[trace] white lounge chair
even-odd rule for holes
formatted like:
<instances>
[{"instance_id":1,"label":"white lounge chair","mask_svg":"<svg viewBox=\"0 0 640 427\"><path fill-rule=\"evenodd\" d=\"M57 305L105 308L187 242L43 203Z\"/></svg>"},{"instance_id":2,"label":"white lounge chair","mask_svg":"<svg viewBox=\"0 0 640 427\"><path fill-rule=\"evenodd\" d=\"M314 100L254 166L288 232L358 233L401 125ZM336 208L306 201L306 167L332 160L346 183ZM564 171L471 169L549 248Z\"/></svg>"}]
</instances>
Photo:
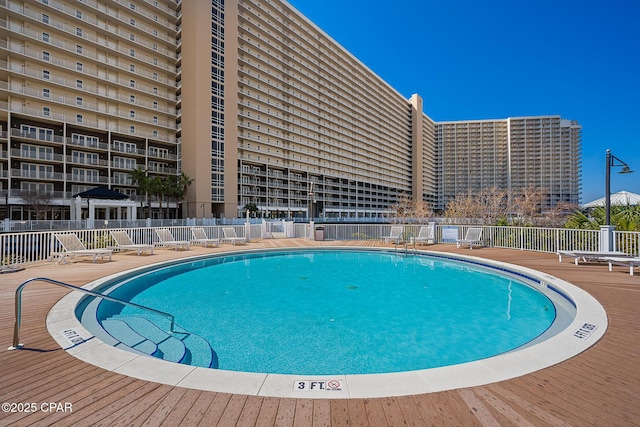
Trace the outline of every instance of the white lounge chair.
<instances>
[{"instance_id":1,"label":"white lounge chair","mask_svg":"<svg viewBox=\"0 0 640 427\"><path fill-rule=\"evenodd\" d=\"M185 240L179 241L175 240L170 230L166 228L162 228L158 229L154 229L159 239L159 244L165 246L174 247L174 250L178 251L178 248L184 248L189 251L190 246L190 242Z\"/></svg>"},{"instance_id":2,"label":"white lounge chair","mask_svg":"<svg viewBox=\"0 0 640 427\"><path fill-rule=\"evenodd\" d=\"M138 257L143 252L147 251L153 254L154 245L150 244L137 244L133 242L133 241L126 231L119 231L111 230L110 234L115 242L115 246L108 246L109 249L126 251L129 250L137 251Z\"/></svg>"},{"instance_id":3,"label":"white lounge chair","mask_svg":"<svg viewBox=\"0 0 640 427\"><path fill-rule=\"evenodd\" d=\"M612 271L612 267L615 263L615 265L628 266L629 268L629 274L633 276L634 274L634 269L640 267L640 257L626 256L628 257L606 257L601 260L608 262L609 267L609 271Z\"/></svg>"},{"instance_id":4,"label":"white lounge chair","mask_svg":"<svg viewBox=\"0 0 640 427\"><path fill-rule=\"evenodd\" d=\"M422 226L419 231L418 235L412 239L414 245L420 244L422 245L426 243L434 244L435 240L435 223L431 223L427 226Z\"/></svg>"},{"instance_id":5,"label":"white lounge chair","mask_svg":"<svg viewBox=\"0 0 640 427\"><path fill-rule=\"evenodd\" d=\"M469 245L470 249L472 249L474 245L483 245L482 238L482 234L483 228L469 228L466 233L466 236L462 239L457 239L456 243L458 249L459 247Z\"/></svg>"},{"instance_id":6,"label":"white lounge chair","mask_svg":"<svg viewBox=\"0 0 640 427\"><path fill-rule=\"evenodd\" d=\"M209 238L206 233L203 227L192 227L191 229L193 240L192 238L191 243L196 244L200 244L204 246L204 247L208 247L209 245L213 245L213 247L218 247L220 243L220 239L216 238Z\"/></svg>"},{"instance_id":7,"label":"white lounge chair","mask_svg":"<svg viewBox=\"0 0 640 427\"><path fill-rule=\"evenodd\" d=\"M68 258L73 257L78 257L83 256L88 257L92 257L92 261L95 263L98 257L103 258L107 256L111 262L113 251L105 248L93 249L87 249L75 233L68 233L66 234L54 234L54 236L59 243L62 250L52 252L51 259L59 258L55 263L57 264L61 262L66 263Z\"/></svg>"},{"instance_id":8,"label":"white lounge chair","mask_svg":"<svg viewBox=\"0 0 640 427\"><path fill-rule=\"evenodd\" d=\"M384 243L388 243L392 241L397 244L401 242L402 241L403 227L404 226L391 226L390 235L384 237Z\"/></svg>"},{"instance_id":9,"label":"white lounge chair","mask_svg":"<svg viewBox=\"0 0 640 427\"><path fill-rule=\"evenodd\" d=\"M246 242L246 238L237 236L235 229L232 227L223 227L223 233L224 237L220 240L224 243L230 243L234 245L239 244L245 244Z\"/></svg>"},{"instance_id":10,"label":"white lounge chair","mask_svg":"<svg viewBox=\"0 0 640 427\"><path fill-rule=\"evenodd\" d=\"M629 257L629 255L623 252L617 251L580 251L558 250L557 254L559 258L559 262L562 262L562 257L573 257L575 265L578 265L579 260L582 259L583 262L594 261L604 261L604 258L609 257Z\"/></svg>"}]
</instances>

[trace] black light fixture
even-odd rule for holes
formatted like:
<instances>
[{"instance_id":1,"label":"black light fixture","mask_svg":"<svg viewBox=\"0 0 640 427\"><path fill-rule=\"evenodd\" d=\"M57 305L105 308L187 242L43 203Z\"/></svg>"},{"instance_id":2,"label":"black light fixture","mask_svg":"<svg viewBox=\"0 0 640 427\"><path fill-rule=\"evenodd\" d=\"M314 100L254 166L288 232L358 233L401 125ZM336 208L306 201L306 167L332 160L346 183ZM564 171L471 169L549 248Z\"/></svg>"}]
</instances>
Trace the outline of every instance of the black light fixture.
<instances>
[{"instance_id":1,"label":"black light fixture","mask_svg":"<svg viewBox=\"0 0 640 427\"><path fill-rule=\"evenodd\" d=\"M620 174L625 174L633 172L628 165L623 161L612 154L610 149L606 149L606 178L605 201L606 221L606 225L609 226L610 224L611 198L611 190L610 181L611 167L619 166L622 167Z\"/></svg>"}]
</instances>

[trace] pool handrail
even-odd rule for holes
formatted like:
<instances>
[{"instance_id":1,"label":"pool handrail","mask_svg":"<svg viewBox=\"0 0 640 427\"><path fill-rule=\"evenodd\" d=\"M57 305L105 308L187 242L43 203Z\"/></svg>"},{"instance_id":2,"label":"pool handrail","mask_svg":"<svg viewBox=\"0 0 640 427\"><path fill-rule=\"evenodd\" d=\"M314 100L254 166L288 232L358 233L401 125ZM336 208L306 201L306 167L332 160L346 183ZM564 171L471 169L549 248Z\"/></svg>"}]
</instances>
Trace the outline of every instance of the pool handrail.
<instances>
[{"instance_id":1,"label":"pool handrail","mask_svg":"<svg viewBox=\"0 0 640 427\"><path fill-rule=\"evenodd\" d=\"M18 286L15 293L15 319L13 341L13 345L7 349L12 350L23 347L19 339L21 320L21 297L24 287L31 282L40 281L68 288L96 297L108 300L114 302L152 312L162 316L170 320L170 325L169 334L178 333L184 333L175 330L175 317L171 314L148 307L106 295L66 283L59 281L43 277L36 277L25 281Z\"/></svg>"}]
</instances>

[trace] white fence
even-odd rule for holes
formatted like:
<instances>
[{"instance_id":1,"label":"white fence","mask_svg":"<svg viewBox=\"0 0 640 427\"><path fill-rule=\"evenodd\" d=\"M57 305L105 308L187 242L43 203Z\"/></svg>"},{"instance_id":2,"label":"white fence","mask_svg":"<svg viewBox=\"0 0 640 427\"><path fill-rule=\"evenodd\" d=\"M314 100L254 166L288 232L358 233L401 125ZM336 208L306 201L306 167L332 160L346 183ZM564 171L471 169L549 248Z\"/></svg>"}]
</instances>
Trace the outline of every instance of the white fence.
<instances>
[{"instance_id":1,"label":"white fence","mask_svg":"<svg viewBox=\"0 0 640 427\"><path fill-rule=\"evenodd\" d=\"M554 253L559 250L582 250L595 251L600 249L602 230L561 229L518 227L479 226L483 231L483 238L485 246ZM59 250L54 234L68 231L52 231L0 233L0 265L4 266L29 264L50 259L51 253ZM294 223L294 237L312 239L319 237L325 240L381 240L390 235L392 224L328 224ZM109 231L117 228L103 229L78 230L72 231L83 241L87 248L102 248L112 245ZM614 239L614 249L636 256L640 256L640 232L629 232L615 231L613 235ZM435 244L455 243L455 238L463 238L470 225L436 225ZM157 241L153 226L149 227L126 228L134 242L142 244L151 244ZM183 225L171 226L162 224L165 228L169 228L176 240L191 240L191 225ZM403 226L403 235L406 240L418 235L420 225L411 224ZM212 238L221 238L222 234L222 225L204 225L207 235ZM251 223L249 227L249 238L258 239L261 235L261 224ZM246 237L247 229L245 224L233 225L238 236ZM316 233L321 228L322 234Z\"/></svg>"}]
</instances>

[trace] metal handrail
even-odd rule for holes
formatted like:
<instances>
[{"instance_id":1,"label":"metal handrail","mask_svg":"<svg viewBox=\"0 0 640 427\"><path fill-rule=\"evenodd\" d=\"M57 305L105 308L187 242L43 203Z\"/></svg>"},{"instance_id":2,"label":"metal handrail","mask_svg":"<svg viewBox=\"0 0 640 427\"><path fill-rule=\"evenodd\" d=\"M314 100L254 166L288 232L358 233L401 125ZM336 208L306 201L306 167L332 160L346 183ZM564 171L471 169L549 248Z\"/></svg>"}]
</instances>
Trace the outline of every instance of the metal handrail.
<instances>
[{"instance_id":1,"label":"metal handrail","mask_svg":"<svg viewBox=\"0 0 640 427\"><path fill-rule=\"evenodd\" d=\"M171 323L169 333L181 333L175 330L175 317L171 314L154 309L134 303L75 286L66 283L43 277L39 277L30 279L20 284L16 290L15 297L15 320L13 340L13 346L8 348L10 350L22 347L23 345L19 343L19 338L21 319L21 295L24 287L28 284L35 281L41 281L72 289L96 297L101 298L118 303L149 311L162 316L170 320Z\"/></svg>"}]
</instances>

